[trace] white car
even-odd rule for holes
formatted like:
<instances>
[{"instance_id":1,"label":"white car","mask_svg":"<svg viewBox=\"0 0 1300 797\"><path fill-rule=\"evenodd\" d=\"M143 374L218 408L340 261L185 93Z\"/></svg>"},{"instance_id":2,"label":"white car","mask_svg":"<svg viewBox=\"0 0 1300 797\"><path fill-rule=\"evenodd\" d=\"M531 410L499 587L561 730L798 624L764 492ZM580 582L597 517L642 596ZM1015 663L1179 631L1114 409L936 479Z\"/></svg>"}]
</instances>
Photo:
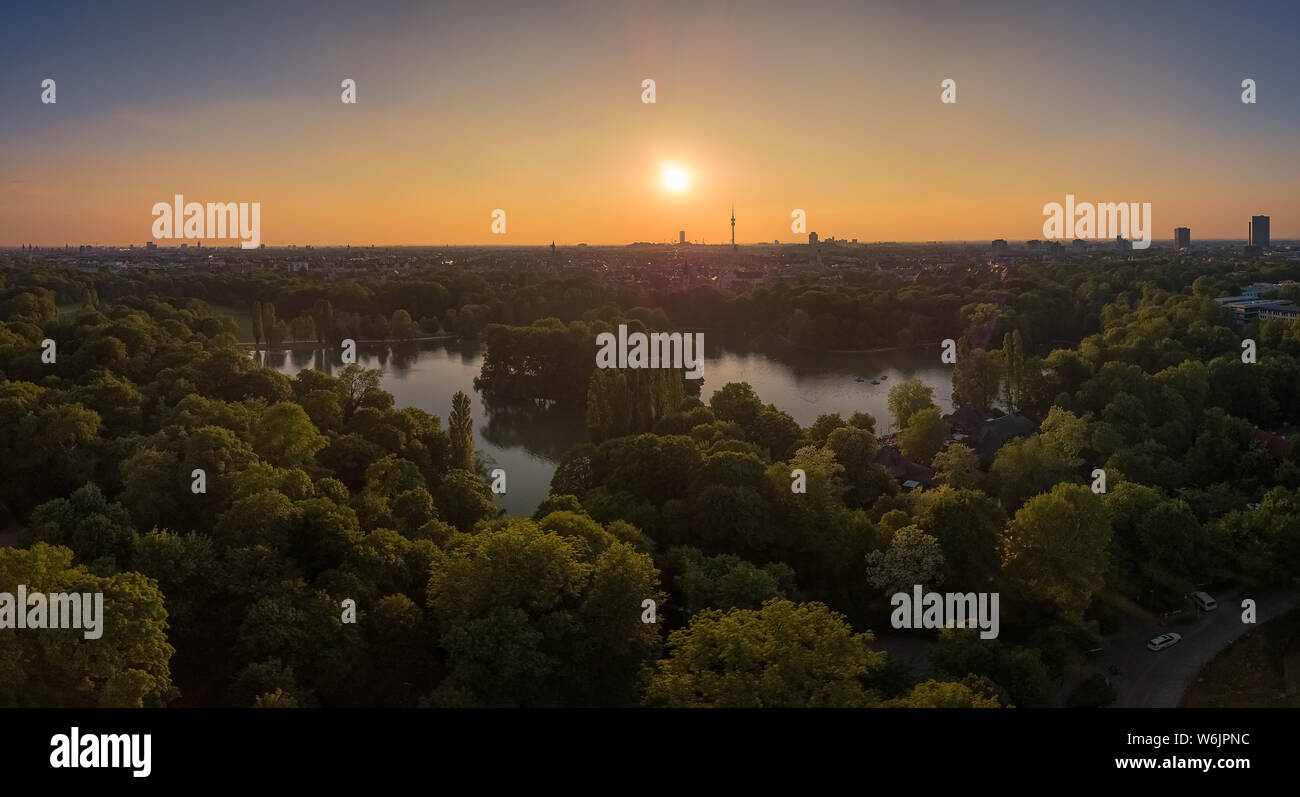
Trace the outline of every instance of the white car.
<instances>
[{"instance_id":1,"label":"white car","mask_svg":"<svg viewBox=\"0 0 1300 797\"><path fill-rule=\"evenodd\" d=\"M1172 646L1180 642L1182 638L1180 634L1176 633L1167 633L1156 637L1150 640L1147 644L1148 649L1154 651L1159 651Z\"/></svg>"},{"instance_id":2,"label":"white car","mask_svg":"<svg viewBox=\"0 0 1300 797\"><path fill-rule=\"evenodd\" d=\"M1206 611L1212 611L1217 609L1217 601L1210 595L1203 591L1191 592L1191 597L1201 610Z\"/></svg>"}]
</instances>

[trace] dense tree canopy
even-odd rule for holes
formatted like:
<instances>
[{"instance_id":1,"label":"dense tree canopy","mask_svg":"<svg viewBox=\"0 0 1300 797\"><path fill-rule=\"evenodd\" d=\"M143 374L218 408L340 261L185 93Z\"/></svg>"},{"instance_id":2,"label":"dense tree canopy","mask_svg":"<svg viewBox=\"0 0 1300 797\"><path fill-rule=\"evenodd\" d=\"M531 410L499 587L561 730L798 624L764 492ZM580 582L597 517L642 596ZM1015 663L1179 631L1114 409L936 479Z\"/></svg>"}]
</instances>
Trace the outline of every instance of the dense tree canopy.
<instances>
[{"instance_id":1,"label":"dense tree canopy","mask_svg":"<svg viewBox=\"0 0 1300 797\"><path fill-rule=\"evenodd\" d=\"M648 704L675 707L864 707L877 704L878 698L870 687L870 678L883 667L883 655L870 648L871 634L854 632L844 619L820 604L798 605L786 600L771 599L758 610L704 611L694 617L689 626L673 633L668 640L670 655L661 662L647 693Z\"/></svg>"},{"instance_id":2,"label":"dense tree canopy","mask_svg":"<svg viewBox=\"0 0 1300 797\"><path fill-rule=\"evenodd\" d=\"M1263 587L1287 582L1300 565L1300 447L1283 445L1300 403L1300 322L1233 325L1213 299L1251 281L1300 278L1296 265L1276 259L1206 265L1152 253L1127 259L1048 258L1003 275L976 258L906 279L887 271L849 277L834 289L802 277L738 292L615 283L590 275L487 267L473 273L430 262L400 274L324 277L271 271L82 271L6 261L0 287L0 447L9 477L0 485L0 520L18 531L19 549L0 549L0 593L21 584L103 592L113 608L100 641L61 631L31 636L0 629L0 705L463 706L1043 706L1061 703L1054 679L1133 617L1177 607L1195 585ZM888 424L863 411L822 414L806 429L747 383L701 385L674 370L596 369L595 336L624 322L637 331L721 326L750 344L846 349L958 340L952 398L983 420L1016 411L1034 430L1008 441L960 435L917 379L891 386ZM304 369L291 379L258 364L239 343L404 339L431 335L481 338L480 401L573 405L590 436L558 461L549 496L530 518L501 517L474 447L473 401L458 393L446 420L397 404L375 369ZM1002 635L994 641L951 628L931 642L924 674L870 647L890 630L888 593L914 584L1001 594ZM900 452L913 465L932 465L935 478L908 492L886 464ZM1241 338L1258 341L1258 362L1241 361ZM58 341L57 362L41 362L43 339Z\"/></svg>"}]
</instances>

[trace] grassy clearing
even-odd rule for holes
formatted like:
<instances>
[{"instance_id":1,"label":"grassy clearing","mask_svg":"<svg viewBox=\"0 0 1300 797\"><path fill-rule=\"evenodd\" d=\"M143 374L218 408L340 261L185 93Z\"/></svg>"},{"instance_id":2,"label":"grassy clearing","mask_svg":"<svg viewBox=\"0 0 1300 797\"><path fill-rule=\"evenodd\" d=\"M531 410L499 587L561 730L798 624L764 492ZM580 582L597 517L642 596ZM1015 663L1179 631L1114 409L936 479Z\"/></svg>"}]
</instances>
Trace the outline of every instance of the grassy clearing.
<instances>
[{"instance_id":1,"label":"grassy clearing","mask_svg":"<svg viewBox=\"0 0 1300 797\"><path fill-rule=\"evenodd\" d=\"M1202 670L1184 696L1182 703L1183 707L1300 707L1300 610L1294 610L1249 632L1223 651Z\"/></svg>"},{"instance_id":2,"label":"grassy clearing","mask_svg":"<svg viewBox=\"0 0 1300 797\"><path fill-rule=\"evenodd\" d=\"M210 304L213 315L218 316L229 316L233 318L238 327L237 339L241 342L253 343L253 331L251 311L247 308L238 308L233 306L216 304Z\"/></svg>"}]
</instances>

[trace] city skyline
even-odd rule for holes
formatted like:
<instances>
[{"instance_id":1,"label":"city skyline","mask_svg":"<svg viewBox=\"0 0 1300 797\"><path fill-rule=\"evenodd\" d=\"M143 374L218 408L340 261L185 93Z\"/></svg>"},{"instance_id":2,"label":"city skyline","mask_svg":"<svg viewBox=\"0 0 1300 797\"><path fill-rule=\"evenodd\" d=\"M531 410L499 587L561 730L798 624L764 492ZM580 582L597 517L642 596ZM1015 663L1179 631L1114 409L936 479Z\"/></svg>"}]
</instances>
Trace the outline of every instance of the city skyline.
<instances>
[{"instance_id":1,"label":"city skyline","mask_svg":"<svg viewBox=\"0 0 1300 797\"><path fill-rule=\"evenodd\" d=\"M814 229L806 235L807 245L829 244L862 246L881 245L972 245L987 244L1007 246L1014 243L1038 243L1083 241L1091 245L1103 246L1115 242L1105 238L1023 238L920 240L887 239L873 240L821 234ZM804 238L781 240L737 240L734 236L736 218L733 206L730 218L732 240L713 241L688 238L686 230L678 230L676 241L670 236L661 239L647 238L621 242L576 241L559 243L553 238L548 247L624 247L639 245L689 246L734 248L740 246L796 246L805 244ZM483 243L407 243L385 244L348 242L343 243L291 242L272 244L263 243L259 248L358 248L381 247L437 248L442 247L477 248L528 248L547 247L545 243L522 243L497 240ZM1252 215L1247 225L1247 236L1240 238L1198 237L1196 244L1229 244L1241 241L1254 247L1258 236L1264 248L1269 248L1274 240L1269 233L1271 215ZM238 239L217 238L208 240L171 238L143 241L138 248L169 248L220 249L241 248ZM137 248L137 242L38 244L25 242L18 244L0 244L0 249L63 249L75 247L108 248ZM1171 237L1151 237L1151 241L1183 248L1191 245L1191 228L1177 225ZM1261 224L1262 232L1257 235L1255 225ZM1277 241L1300 241L1296 239L1278 238Z\"/></svg>"}]
</instances>

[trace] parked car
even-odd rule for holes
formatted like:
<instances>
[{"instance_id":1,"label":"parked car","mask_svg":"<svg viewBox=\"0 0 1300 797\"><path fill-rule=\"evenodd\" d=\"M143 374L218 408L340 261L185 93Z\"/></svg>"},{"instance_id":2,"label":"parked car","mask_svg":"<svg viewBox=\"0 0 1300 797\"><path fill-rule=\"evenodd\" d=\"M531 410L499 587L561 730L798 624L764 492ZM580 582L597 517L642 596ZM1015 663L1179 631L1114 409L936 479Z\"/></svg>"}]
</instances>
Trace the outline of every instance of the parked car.
<instances>
[{"instance_id":1,"label":"parked car","mask_svg":"<svg viewBox=\"0 0 1300 797\"><path fill-rule=\"evenodd\" d=\"M1214 611L1217 607L1217 601L1210 595L1203 591L1191 592L1191 598L1199 607L1202 611Z\"/></svg>"},{"instance_id":2,"label":"parked car","mask_svg":"<svg viewBox=\"0 0 1300 797\"><path fill-rule=\"evenodd\" d=\"M1156 637L1150 640L1147 645L1148 649L1155 651L1159 651L1172 646L1180 642L1182 638L1180 634L1176 633L1167 633Z\"/></svg>"}]
</instances>

